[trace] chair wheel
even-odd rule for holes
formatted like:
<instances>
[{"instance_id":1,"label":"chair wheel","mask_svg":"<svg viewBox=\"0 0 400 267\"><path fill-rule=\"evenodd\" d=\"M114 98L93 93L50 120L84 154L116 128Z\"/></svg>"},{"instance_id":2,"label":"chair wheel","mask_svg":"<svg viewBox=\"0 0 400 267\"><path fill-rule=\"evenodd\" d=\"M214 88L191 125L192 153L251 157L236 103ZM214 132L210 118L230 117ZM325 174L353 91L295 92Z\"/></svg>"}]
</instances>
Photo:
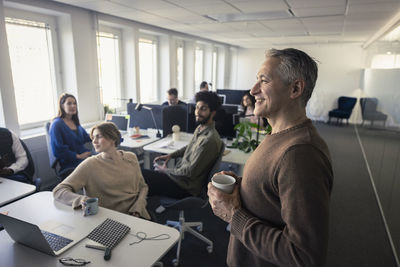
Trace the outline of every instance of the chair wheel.
<instances>
[{"instance_id":1,"label":"chair wheel","mask_svg":"<svg viewBox=\"0 0 400 267\"><path fill-rule=\"evenodd\" d=\"M173 259L172 262L173 266L177 267L178 265L179 267L179 261L177 259Z\"/></svg>"},{"instance_id":2,"label":"chair wheel","mask_svg":"<svg viewBox=\"0 0 400 267\"><path fill-rule=\"evenodd\" d=\"M206 248L208 253L212 253L213 251L213 246L207 246L207 248Z\"/></svg>"}]
</instances>

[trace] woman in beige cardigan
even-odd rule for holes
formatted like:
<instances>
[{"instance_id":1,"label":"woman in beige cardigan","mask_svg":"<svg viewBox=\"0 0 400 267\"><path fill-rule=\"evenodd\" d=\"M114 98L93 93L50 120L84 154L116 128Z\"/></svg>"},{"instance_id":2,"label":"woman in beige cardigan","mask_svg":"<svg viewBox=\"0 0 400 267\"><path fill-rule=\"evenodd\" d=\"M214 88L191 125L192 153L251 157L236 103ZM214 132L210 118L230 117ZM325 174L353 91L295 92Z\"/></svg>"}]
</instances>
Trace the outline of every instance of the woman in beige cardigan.
<instances>
[{"instance_id":1,"label":"woman in beige cardigan","mask_svg":"<svg viewBox=\"0 0 400 267\"><path fill-rule=\"evenodd\" d=\"M148 188L143 178L136 155L131 152L122 151L116 149L121 140L121 135L114 123L109 122L105 122L92 127L90 135L95 149L99 154L86 159L61 183L52 191L55 199L68 205L71 205L74 209L81 208L83 202L90 198L95 197L99 198L99 206L107 208L139 217L151 219L146 209ZM75 193L84 188L87 196Z\"/></svg>"}]
</instances>

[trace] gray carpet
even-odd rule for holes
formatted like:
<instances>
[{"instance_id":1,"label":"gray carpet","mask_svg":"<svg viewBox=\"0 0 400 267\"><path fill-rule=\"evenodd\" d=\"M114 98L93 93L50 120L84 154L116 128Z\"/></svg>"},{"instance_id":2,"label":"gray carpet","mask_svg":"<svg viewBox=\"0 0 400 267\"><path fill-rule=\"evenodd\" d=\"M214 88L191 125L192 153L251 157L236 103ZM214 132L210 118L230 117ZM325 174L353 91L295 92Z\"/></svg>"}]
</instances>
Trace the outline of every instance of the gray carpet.
<instances>
[{"instance_id":1,"label":"gray carpet","mask_svg":"<svg viewBox=\"0 0 400 267\"><path fill-rule=\"evenodd\" d=\"M327 263L326 267L364 267L368 266L375 267L395 267L396 265L371 185L367 170L353 126L343 126L329 125L322 123L314 123L329 146L332 157L335 177L331 200L330 233ZM226 266L225 260L229 234L225 230L226 224L214 216L209 206L201 211L186 211L187 220L202 220L204 224L204 234L214 241L214 250L213 254L208 254L205 245L188 234L183 242L181 265L193 267L200 266L221 267ZM162 224L167 219L178 219L178 213L174 211L169 211L157 217ZM162 259L164 266L172 266L171 261L175 255L175 247ZM152 199L148 205L153 208L158 205L157 199Z\"/></svg>"},{"instance_id":2,"label":"gray carpet","mask_svg":"<svg viewBox=\"0 0 400 267\"><path fill-rule=\"evenodd\" d=\"M357 138L353 126L339 126L316 123L318 130L329 146L333 162L333 166L335 177L333 190L331 198L330 231L328 257L326 266L331 267L338 267L371 266L378 267L382 266L389 267L396 265L376 200Z\"/></svg>"}]
</instances>

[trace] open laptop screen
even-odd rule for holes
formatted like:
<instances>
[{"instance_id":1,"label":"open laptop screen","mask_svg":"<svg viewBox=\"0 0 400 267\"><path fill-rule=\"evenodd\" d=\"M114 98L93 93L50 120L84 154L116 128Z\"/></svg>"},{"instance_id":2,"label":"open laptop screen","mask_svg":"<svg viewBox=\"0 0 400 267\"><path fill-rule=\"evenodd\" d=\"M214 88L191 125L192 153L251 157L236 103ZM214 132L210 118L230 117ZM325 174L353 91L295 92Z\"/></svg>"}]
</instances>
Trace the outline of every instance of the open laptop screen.
<instances>
[{"instance_id":1,"label":"open laptop screen","mask_svg":"<svg viewBox=\"0 0 400 267\"><path fill-rule=\"evenodd\" d=\"M130 117L129 115L110 114L109 114L106 114L106 118L105 119L107 122L111 122L115 123L119 130L122 131L126 131L128 130Z\"/></svg>"}]
</instances>

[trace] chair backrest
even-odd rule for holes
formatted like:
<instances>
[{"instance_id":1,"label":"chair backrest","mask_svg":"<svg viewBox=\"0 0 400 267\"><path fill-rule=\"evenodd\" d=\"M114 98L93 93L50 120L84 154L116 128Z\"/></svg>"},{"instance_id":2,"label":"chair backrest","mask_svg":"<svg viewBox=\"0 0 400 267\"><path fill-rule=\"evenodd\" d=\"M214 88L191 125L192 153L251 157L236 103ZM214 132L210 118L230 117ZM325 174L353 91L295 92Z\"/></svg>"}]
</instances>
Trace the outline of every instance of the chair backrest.
<instances>
[{"instance_id":1,"label":"chair backrest","mask_svg":"<svg viewBox=\"0 0 400 267\"><path fill-rule=\"evenodd\" d=\"M378 99L376 98L360 98L360 103L362 111L362 114L365 114L373 112L373 113L377 111Z\"/></svg>"},{"instance_id":2,"label":"chair backrest","mask_svg":"<svg viewBox=\"0 0 400 267\"><path fill-rule=\"evenodd\" d=\"M209 181L210 183L211 179L216 172L218 172L224 153L225 148L225 144L222 142L218 157L209 173L207 181L206 181L205 185L206 187Z\"/></svg>"},{"instance_id":3,"label":"chair backrest","mask_svg":"<svg viewBox=\"0 0 400 267\"><path fill-rule=\"evenodd\" d=\"M355 105L357 101L357 98L351 97L340 96L338 100L338 107L339 109L344 111L351 112Z\"/></svg>"},{"instance_id":4,"label":"chair backrest","mask_svg":"<svg viewBox=\"0 0 400 267\"><path fill-rule=\"evenodd\" d=\"M47 148L50 164L51 167L53 168L57 167L55 165L57 162L57 160L53 153L51 145L51 140L49 132L50 127L51 123L52 122L46 122L45 126L46 134L46 138Z\"/></svg>"},{"instance_id":5,"label":"chair backrest","mask_svg":"<svg viewBox=\"0 0 400 267\"><path fill-rule=\"evenodd\" d=\"M181 130L181 131L185 132L187 131L188 115L186 105L176 105L172 106L166 106L162 111L163 138L164 137L165 137L172 132L172 126L175 125L179 125Z\"/></svg>"},{"instance_id":6,"label":"chair backrest","mask_svg":"<svg viewBox=\"0 0 400 267\"><path fill-rule=\"evenodd\" d=\"M33 159L29 150L25 143L20 139L19 139L26 153L28 161L28 165L24 170L24 172L28 177L32 183L34 182L33 177L35 172L35 168L34 164Z\"/></svg>"}]
</instances>

